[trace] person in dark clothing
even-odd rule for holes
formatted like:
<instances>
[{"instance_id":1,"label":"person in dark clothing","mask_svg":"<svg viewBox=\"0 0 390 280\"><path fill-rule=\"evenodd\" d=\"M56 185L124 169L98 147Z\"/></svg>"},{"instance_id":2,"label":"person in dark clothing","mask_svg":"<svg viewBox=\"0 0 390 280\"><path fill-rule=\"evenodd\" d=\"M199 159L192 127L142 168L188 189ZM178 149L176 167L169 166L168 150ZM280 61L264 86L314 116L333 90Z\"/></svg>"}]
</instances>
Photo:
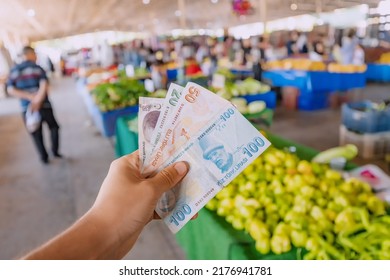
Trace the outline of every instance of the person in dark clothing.
<instances>
[{"instance_id":1,"label":"person in dark clothing","mask_svg":"<svg viewBox=\"0 0 390 280\"><path fill-rule=\"evenodd\" d=\"M11 71L7 83L7 89L10 95L19 98L22 107L24 122L28 107L32 112L39 111L41 118L41 123L35 131L30 133L33 139L35 145L40 155L41 161L45 164L49 164L49 158L44 143L42 131L42 123L47 122L51 135L52 152L54 157L62 158L59 152L59 126L53 114L53 109L48 97L48 79L45 72L40 66L36 64L36 54L33 48L29 47L23 47L23 53L24 61L20 64L16 65Z\"/></svg>"},{"instance_id":2,"label":"person in dark clothing","mask_svg":"<svg viewBox=\"0 0 390 280\"><path fill-rule=\"evenodd\" d=\"M294 55L298 53L299 53L298 49L296 44L299 37L299 33L296 31L292 31L290 34L290 38L287 43L286 45L287 51L287 55L290 56Z\"/></svg>"},{"instance_id":3,"label":"person in dark clothing","mask_svg":"<svg viewBox=\"0 0 390 280\"><path fill-rule=\"evenodd\" d=\"M254 60L253 68L254 78L259 81L262 81L263 65L266 61L266 57L265 53L267 45L268 44L263 36L262 35L259 39L258 46L258 52L256 58L255 62Z\"/></svg>"}]
</instances>

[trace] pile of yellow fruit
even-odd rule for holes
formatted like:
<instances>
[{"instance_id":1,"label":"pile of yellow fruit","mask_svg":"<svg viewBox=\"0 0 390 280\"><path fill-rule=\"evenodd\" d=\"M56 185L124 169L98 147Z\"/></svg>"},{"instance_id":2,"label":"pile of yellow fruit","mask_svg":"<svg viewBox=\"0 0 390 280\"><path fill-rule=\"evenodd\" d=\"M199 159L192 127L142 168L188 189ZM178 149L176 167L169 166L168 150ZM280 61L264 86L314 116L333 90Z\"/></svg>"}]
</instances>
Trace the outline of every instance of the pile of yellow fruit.
<instances>
[{"instance_id":1,"label":"pile of yellow fruit","mask_svg":"<svg viewBox=\"0 0 390 280\"><path fill-rule=\"evenodd\" d=\"M361 73L366 71L367 67L364 63L364 65L355 65L349 64L351 65L346 65L335 63L330 63L328 66L328 70L329 72L342 73Z\"/></svg>"},{"instance_id":2,"label":"pile of yellow fruit","mask_svg":"<svg viewBox=\"0 0 390 280\"><path fill-rule=\"evenodd\" d=\"M312 71L326 71L326 66L323 62L308 60L310 59L285 59L283 60L273 61L267 62L266 67L268 69L276 69L293 70Z\"/></svg>"},{"instance_id":3,"label":"pile of yellow fruit","mask_svg":"<svg viewBox=\"0 0 390 280\"><path fill-rule=\"evenodd\" d=\"M224 217L236 230L244 230L255 240L256 248L261 254L279 254L289 252L293 247L305 249L304 259L390 259L390 216L386 215L385 203L375 196L369 185L354 178L345 180L340 173L331 169L326 165L301 160L294 154L271 147L242 172L235 180L221 191L205 207Z\"/></svg>"},{"instance_id":4,"label":"pile of yellow fruit","mask_svg":"<svg viewBox=\"0 0 390 280\"><path fill-rule=\"evenodd\" d=\"M390 52L386 53L383 53L378 61L378 63L385 64L390 64Z\"/></svg>"}]
</instances>

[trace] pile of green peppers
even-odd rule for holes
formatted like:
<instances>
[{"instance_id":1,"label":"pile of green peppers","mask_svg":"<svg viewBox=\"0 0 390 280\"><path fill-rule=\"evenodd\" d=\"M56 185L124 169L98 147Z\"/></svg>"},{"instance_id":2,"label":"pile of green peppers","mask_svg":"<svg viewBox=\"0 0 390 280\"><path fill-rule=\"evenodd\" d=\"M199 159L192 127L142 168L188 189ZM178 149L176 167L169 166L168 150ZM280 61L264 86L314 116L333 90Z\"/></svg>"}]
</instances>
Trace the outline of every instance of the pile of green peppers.
<instances>
[{"instance_id":1,"label":"pile of green peppers","mask_svg":"<svg viewBox=\"0 0 390 280\"><path fill-rule=\"evenodd\" d=\"M254 240L257 251L264 255L271 254L281 254L291 251L294 247L302 249L304 259L390 259L390 216L385 215L387 206L384 202L377 198L368 184L353 178L345 180L341 174L331 169L326 165L300 160L296 155L270 147L266 152L249 166L230 184L218 193L216 197L209 202L206 207L226 219L235 229L246 231Z\"/></svg>"}]
</instances>

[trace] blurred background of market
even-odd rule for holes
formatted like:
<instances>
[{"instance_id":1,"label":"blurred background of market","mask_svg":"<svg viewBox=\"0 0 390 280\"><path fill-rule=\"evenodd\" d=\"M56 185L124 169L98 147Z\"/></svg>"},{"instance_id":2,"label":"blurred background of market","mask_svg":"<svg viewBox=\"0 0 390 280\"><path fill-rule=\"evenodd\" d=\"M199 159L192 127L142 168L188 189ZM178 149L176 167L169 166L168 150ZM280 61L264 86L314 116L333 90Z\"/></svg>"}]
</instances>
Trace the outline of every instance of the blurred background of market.
<instances>
[{"instance_id":1,"label":"blurred background of market","mask_svg":"<svg viewBox=\"0 0 390 280\"><path fill-rule=\"evenodd\" d=\"M390 1L292 0L131 0L0 0L0 259L17 258L68 226L91 206L112 160L136 149L138 96L164 97L171 81L183 85L190 81L198 83L235 104L244 115L273 139L276 147L295 153L303 160L311 160L318 151L353 143L360 152L352 160L355 165L377 165L385 176L390 174ZM127 255L128 259L253 258L254 250L237 244L252 244L253 240L227 225L205 209L200 230L194 223L175 237L160 222L152 222L145 230L135 248ZM7 94L6 85L12 66L23 61L21 50L26 44L34 47L38 57L37 62L46 72L50 79L51 100L61 127L61 150L65 159L52 159L49 165L41 165L24 126L18 100ZM220 234L222 230L225 239L213 247L196 250L199 240L193 235ZM390 200L390 183L380 193L382 199ZM337 159L331 164L340 169ZM207 228L206 222L216 224Z\"/></svg>"}]
</instances>

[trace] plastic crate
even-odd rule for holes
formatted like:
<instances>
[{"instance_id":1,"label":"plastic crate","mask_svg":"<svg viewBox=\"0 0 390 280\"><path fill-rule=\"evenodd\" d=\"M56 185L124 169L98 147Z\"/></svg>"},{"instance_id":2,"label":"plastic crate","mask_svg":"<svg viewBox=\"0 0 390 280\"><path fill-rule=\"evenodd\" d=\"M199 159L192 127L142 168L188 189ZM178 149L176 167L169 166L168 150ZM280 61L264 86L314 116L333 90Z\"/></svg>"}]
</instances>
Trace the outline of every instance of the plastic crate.
<instances>
[{"instance_id":1,"label":"plastic crate","mask_svg":"<svg viewBox=\"0 0 390 280\"><path fill-rule=\"evenodd\" d=\"M329 92L323 92L319 91L321 92L312 92L303 94L301 93L298 98L298 108L299 110L308 111L318 110L327 108L329 105Z\"/></svg>"},{"instance_id":2,"label":"plastic crate","mask_svg":"<svg viewBox=\"0 0 390 280\"><path fill-rule=\"evenodd\" d=\"M357 146L359 152L359 156L365 159L384 158L385 154L390 153L390 132L369 133L363 134L359 134L349 130L342 124L340 127L339 141L340 139L340 145L353 144Z\"/></svg>"},{"instance_id":3,"label":"plastic crate","mask_svg":"<svg viewBox=\"0 0 390 280\"><path fill-rule=\"evenodd\" d=\"M271 109L275 109L276 105L276 93L272 91L270 91L265 93L252 95L239 96L241 97L245 99L246 99L247 102L250 103L254 101L264 101L266 104L267 108Z\"/></svg>"},{"instance_id":4,"label":"plastic crate","mask_svg":"<svg viewBox=\"0 0 390 280\"><path fill-rule=\"evenodd\" d=\"M93 109L92 114L92 118L96 126L104 137L111 137L115 135L115 132L116 122L119 117L126 116L132 116L137 114L139 109L137 104L137 106L132 106L120 109L107 112L101 112L96 105Z\"/></svg>"},{"instance_id":5,"label":"plastic crate","mask_svg":"<svg viewBox=\"0 0 390 280\"><path fill-rule=\"evenodd\" d=\"M367 111L362 111L368 109L373 108L373 103L369 101L361 101L363 102L358 102L346 104L342 105L342 124L346 126L347 129L360 133L372 133L379 132L390 131L390 109L382 111L371 110Z\"/></svg>"}]
</instances>

